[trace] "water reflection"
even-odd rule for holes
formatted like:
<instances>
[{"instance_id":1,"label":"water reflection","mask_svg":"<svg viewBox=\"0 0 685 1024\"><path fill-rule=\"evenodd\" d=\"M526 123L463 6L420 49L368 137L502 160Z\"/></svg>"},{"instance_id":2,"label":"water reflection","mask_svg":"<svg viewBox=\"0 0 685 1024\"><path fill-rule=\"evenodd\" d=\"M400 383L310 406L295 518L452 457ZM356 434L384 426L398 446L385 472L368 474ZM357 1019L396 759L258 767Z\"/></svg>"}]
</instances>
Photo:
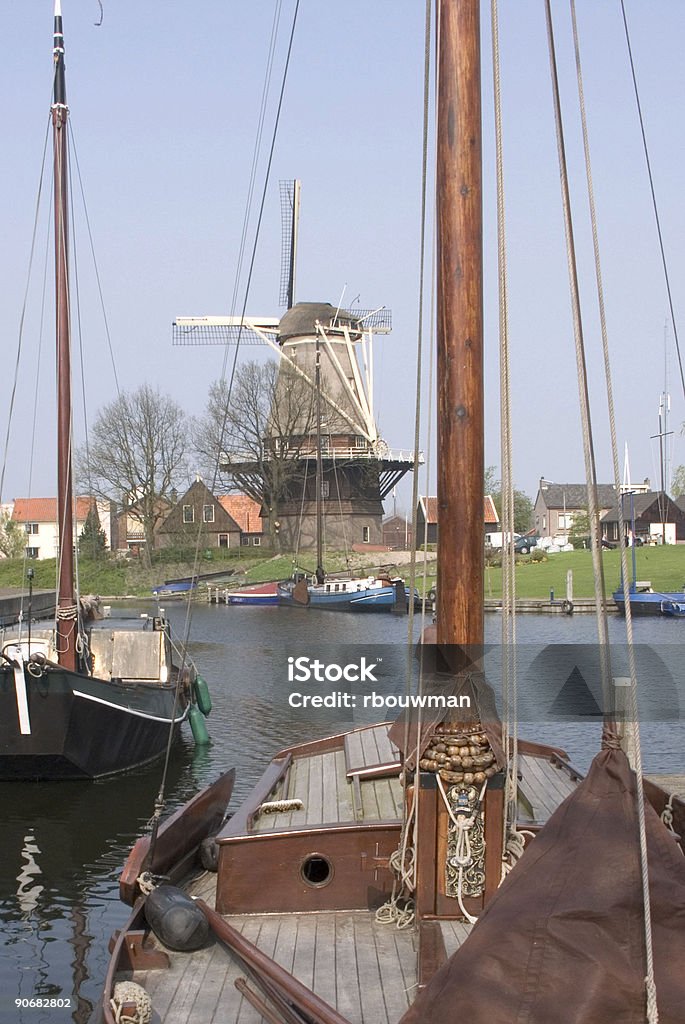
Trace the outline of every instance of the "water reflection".
<instances>
[{"instance_id":1,"label":"water reflection","mask_svg":"<svg viewBox=\"0 0 685 1024\"><path fill-rule=\"evenodd\" d=\"M106 970L108 936L125 922L126 910L118 901L117 878L126 853L151 816L160 783L160 767L153 765L117 778L92 783L0 784L3 807L3 855L0 859L0 917L3 927L3 954L0 965L0 1020L10 1019L21 1024L45 1024L71 1020L83 1024L91 1017ZM195 748L188 731L173 751L167 786L168 806L171 810L232 764L237 765L236 799L245 795L278 748L391 715L370 708L305 709L292 707L287 698L296 686L288 680L288 657L308 656L346 664L364 655L378 663L377 679L368 686L380 694L403 693L407 674L406 619L389 616L351 616L286 609L212 607L193 609L191 654L210 685L214 707L207 723L211 739L208 747ZM519 620L520 683L524 695L543 685L544 700L553 701L550 664L535 664L547 644L592 645L596 641L593 617L525 616ZM540 715L541 699L535 698L520 734L568 749L579 767L586 767L599 742L599 723ZM684 706L678 622L635 623L638 639L651 645L654 657L643 671L674 680L673 708ZM653 720L642 725L648 771L677 771L684 741L681 723ZM487 641L494 645L489 655L488 676L497 691L501 660L498 616L486 619ZM70 998L71 1006L65 1009L16 1009L14 999L37 996ZM185 628L185 608L168 603L166 612L177 632ZM352 689L363 697L364 687L332 682L326 690ZM622 641L622 623L611 620L612 636ZM115 615L138 615L139 608L114 608ZM317 693L314 683L296 684L303 693ZM647 686L643 700L654 700Z\"/></svg>"}]
</instances>

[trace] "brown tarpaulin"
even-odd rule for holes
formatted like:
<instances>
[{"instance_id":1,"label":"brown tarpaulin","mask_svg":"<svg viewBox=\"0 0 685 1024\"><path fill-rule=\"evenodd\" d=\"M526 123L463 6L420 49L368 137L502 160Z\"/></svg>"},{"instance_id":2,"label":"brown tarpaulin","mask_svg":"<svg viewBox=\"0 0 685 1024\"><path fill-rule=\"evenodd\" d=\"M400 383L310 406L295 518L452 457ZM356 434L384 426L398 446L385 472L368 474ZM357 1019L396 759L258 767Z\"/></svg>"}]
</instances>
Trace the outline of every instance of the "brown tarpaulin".
<instances>
[{"instance_id":1,"label":"brown tarpaulin","mask_svg":"<svg viewBox=\"0 0 685 1024\"><path fill-rule=\"evenodd\" d=\"M399 1024L555 1024L645 1024L645 948L634 774L621 750L604 750L595 758L587 777L557 810L493 898L462 948L438 971ZM654 957L660 1024L685 1024L685 858L671 835L648 803L646 809Z\"/></svg>"}]
</instances>

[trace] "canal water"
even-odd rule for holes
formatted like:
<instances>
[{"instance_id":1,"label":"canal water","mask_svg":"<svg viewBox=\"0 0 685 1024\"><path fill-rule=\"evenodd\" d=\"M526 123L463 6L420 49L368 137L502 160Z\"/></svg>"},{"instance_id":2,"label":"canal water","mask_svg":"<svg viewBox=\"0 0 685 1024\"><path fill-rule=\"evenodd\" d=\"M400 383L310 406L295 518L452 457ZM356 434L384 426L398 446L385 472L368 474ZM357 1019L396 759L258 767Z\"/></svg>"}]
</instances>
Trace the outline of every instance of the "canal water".
<instances>
[{"instance_id":1,"label":"canal water","mask_svg":"<svg viewBox=\"0 0 685 1024\"><path fill-rule=\"evenodd\" d=\"M168 808L174 809L227 767L237 766L235 800L246 794L276 750L294 742L393 717L409 671L416 671L417 660L407 656L407 619L384 614L363 616L278 608L195 606L189 631L191 656L210 687L214 706L208 721L211 745L197 749L186 726L172 756L167 781ZM0 783L2 806L2 846L0 860L0 1021L84 1023L91 1019L106 970L108 938L125 921L127 909L118 901L117 878L128 849L146 827L160 783L159 764L120 777L89 783ZM567 748L575 765L585 770L599 743L599 696L594 616L528 615L519 617L515 665L520 693L520 735ZM641 702L643 752L646 772L683 773L684 732L679 708L685 706L683 622L654 619L635 622ZM501 668L500 616L487 616L488 675L497 693ZM616 644L612 675L627 675L623 622L613 618L609 625ZM186 632L185 606L169 603L165 612L178 636ZM148 609L122 605L113 608L113 617L137 616ZM51 1008L22 1007L21 1002L37 998L53 1001ZM327 696L330 707L312 708L306 698Z\"/></svg>"}]
</instances>

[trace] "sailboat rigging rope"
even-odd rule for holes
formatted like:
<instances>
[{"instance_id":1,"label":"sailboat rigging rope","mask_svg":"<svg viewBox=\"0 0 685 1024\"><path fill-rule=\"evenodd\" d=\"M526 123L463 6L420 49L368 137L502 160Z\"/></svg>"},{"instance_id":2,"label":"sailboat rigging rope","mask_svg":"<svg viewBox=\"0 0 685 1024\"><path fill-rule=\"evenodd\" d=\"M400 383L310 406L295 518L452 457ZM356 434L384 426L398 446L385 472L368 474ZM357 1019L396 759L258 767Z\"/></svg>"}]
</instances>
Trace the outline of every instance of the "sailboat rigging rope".
<instances>
[{"instance_id":1,"label":"sailboat rigging rope","mask_svg":"<svg viewBox=\"0 0 685 1024\"><path fill-rule=\"evenodd\" d=\"M677 354L681 384L685 396L685 374L679 341L677 324L675 316L672 292L661 227L661 220L659 214L644 121L640 99L630 37L625 8L624 0L621 0L621 8L633 85L635 96L648 175L653 208L666 287L670 314Z\"/></svg>"},{"instance_id":2,"label":"sailboat rigging rope","mask_svg":"<svg viewBox=\"0 0 685 1024\"><path fill-rule=\"evenodd\" d=\"M621 540L625 535L622 503L620 499L621 483L610 358L599 245L598 229L592 173L576 13L575 0L570 0L582 132L583 136L587 186L592 232L597 290L602 342L615 488L618 499L619 531L622 575L625 601L625 620L630 683L629 710L633 722L635 742L636 797L638 820L647 972L645 980L647 999L647 1024L656 1024L658 1017L654 972L653 951L645 813L645 805L637 694L637 675L634 647L631 603L627 592L628 568L627 547Z\"/></svg>"},{"instance_id":3,"label":"sailboat rigging rope","mask_svg":"<svg viewBox=\"0 0 685 1024\"><path fill-rule=\"evenodd\" d=\"M12 419L15 404L24 334L29 288L36 247L41 200L50 132L50 119L47 124L35 209L26 283L20 317L14 373L10 398L2 466L0 473L0 505L3 499L5 477L10 444Z\"/></svg>"},{"instance_id":4,"label":"sailboat rigging rope","mask_svg":"<svg viewBox=\"0 0 685 1024\"><path fill-rule=\"evenodd\" d=\"M503 531L502 564L502 658L503 736L506 778L506 788L504 806L507 852L520 851L524 841L517 835L518 801L518 703L516 669L516 579L515 574L513 452L507 280L507 262L501 103L501 65L499 43L498 0L492 0L491 8L496 159L499 303L501 453L502 475L502 527Z\"/></svg>"},{"instance_id":5,"label":"sailboat rigging rope","mask_svg":"<svg viewBox=\"0 0 685 1024\"><path fill-rule=\"evenodd\" d=\"M571 210L571 206L559 88L553 26L550 0L545 0L545 6L550 66L561 189L573 324L585 470L587 489L592 560L601 676L605 715L609 716L609 709L613 703L612 680L605 593L604 573L599 535L599 518L596 465L590 411L587 371Z\"/></svg>"}]
</instances>

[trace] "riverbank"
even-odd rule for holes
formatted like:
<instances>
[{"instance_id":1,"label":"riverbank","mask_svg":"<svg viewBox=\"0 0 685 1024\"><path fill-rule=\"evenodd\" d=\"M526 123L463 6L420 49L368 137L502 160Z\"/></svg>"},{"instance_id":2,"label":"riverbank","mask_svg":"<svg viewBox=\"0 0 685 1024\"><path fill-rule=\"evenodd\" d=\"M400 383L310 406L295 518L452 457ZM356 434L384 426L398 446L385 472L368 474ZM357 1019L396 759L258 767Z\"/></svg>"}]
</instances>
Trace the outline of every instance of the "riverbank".
<instances>
[{"instance_id":1,"label":"riverbank","mask_svg":"<svg viewBox=\"0 0 685 1024\"><path fill-rule=\"evenodd\" d=\"M143 565L141 559L111 558L100 561L81 560L79 568L81 593L95 593L110 598L151 597L153 588L168 580L188 578L195 572L201 574L225 572L225 576L216 577L232 587L290 577L295 567L312 573L315 567L315 555L304 552L295 562L292 555L271 556L265 551L235 549L235 552L207 552L195 569L191 560L180 558L163 558L156 552L151 568ZM554 604L567 598L567 577L571 571L573 601L594 599L594 574L590 551L580 550L549 555L542 561L532 561L529 555L518 557L516 565L516 596L520 602L533 601ZM670 592L683 590L685 583L685 545L636 548L636 573L639 580L650 581L653 589ZM353 553L348 561L344 553L332 553L325 559L328 572L349 570L360 572L384 565L409 579L410 552L375 552ZM26 588L24 560L0 560L0 587ZM620 581L620 551L607 549L603 554L606 596L610 597ZM35 589L55 589L55 559L32 562ZM502 572L500 567L485 566L484 587L486 601L495 602L502 597ZM436 584L436 552L429 552L425 571L425 591L430 591ZM422 593L424 576L423 553L418 553L416 569L416 586ZM629 550L629 565L633 555Z\"/></svg>"}]
</instances>

